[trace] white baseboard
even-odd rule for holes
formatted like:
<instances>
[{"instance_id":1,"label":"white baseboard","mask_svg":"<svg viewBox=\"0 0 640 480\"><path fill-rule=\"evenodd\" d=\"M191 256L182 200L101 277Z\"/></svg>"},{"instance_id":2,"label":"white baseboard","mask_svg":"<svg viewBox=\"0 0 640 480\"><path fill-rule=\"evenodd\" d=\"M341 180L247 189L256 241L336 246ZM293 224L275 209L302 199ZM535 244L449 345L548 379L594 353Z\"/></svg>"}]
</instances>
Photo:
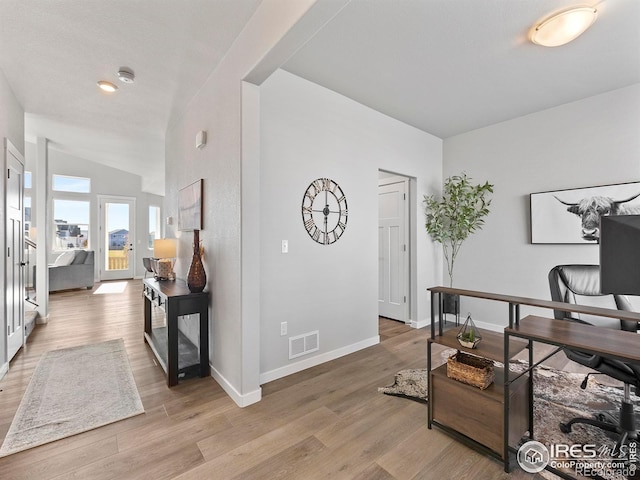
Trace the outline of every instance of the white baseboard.
<instances>
[{"instance_id":1,"label":"white baseboard","mask_svg":"<svg viewBox=\"0 0 640 480\"><path fill-rule=\"evenodd\" d=\"M368 339L315 356L260 374L260 383L261 385L272 381L298 372L352 353L380 343L380 338L378 334L377 336Z\"/></svg>"},{"instance_id":2,"label":"white baseboard","mask_svg":"<svg viewBox=\"0 0 640 480\"><path fill-rule=\"evenodd\" d=\"M492 323L480 321L473 319L476 326L482 329L488 330L500 333L503 333L504 329L506 325L500 325ZM417 323L412 321L411 326L415 328L421 328L431 324L430 318ZM461 318L459 328L464 324L464 320ZM436 321L436 328L437 326L437 319Z\"/></svg>"},{"instance_id":3,"label":"white baseboard","mask_svg":"<svg viewBox=\"0 0 640 480\"><path fill-rule=\"evenodd\" d=\"M0 366L0 381L8 372L9 368L9 364L8 362Z\"/></svg>"},{"instance_id":4,"label":"white baseboard","mask_svg":"<svg viewBox=\"0 0 640 480\"><path fill-rule=\"evenodd\" d=\"M210 366L211 375L214 379L233 400L238 406L242 408L258 402L261 400L261 388L244 395L237 391L233 385L212 366Z\"/></svg>"},{"instance_id":5,"label":"white baseboard","mask_svg":"<svg viewBox=\"0 0 640 480\"><path fill-rule=\"evenodd\" d=\"M479 328L496 332L501 333L503 333L506 325L500 325L492 323L474 320L474 322L478 328ZM461 320L461 324L463 323Z\"/></svg>"},{"instance_id":6,"label":"white baseboard","mask_svg":"<svg viewBox=\"0 0 640 480\"><path fill-rule=\"evenodd\" d=\"M411 328L419 329L427 326L431 323L430 319L424 319L420 321L416 321L412 320L410 324Z\"/></svg>"}]
</instances>

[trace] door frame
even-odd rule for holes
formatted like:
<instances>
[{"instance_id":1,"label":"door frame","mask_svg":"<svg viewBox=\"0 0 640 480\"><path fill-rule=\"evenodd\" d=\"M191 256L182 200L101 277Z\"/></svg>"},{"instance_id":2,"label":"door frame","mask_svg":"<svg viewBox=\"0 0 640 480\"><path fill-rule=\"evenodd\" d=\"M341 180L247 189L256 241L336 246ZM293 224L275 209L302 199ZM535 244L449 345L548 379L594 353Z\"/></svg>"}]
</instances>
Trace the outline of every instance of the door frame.
<instances>
[{"instance_id":1,"label":"door frame","mask_svg":"<svg viewBox=\"0 0 640 480\"><path fill-rule=\"evenodd\" d=\"M136 197L101 194L97 194L98 212L98 255L99 259L98 264L98 275L99 281L110 280L121 280L135 277L136 253ZM130 249L129 268L124 275L108 274L106 269L104 253L108 246L106 243L106 236L105 213L103 209L106 203L130 203L129 220L129 239Z\"/></svg>"},{"instance_id":2,"label":"door frame","mask_svg":"<svg viewBox=\"0 0 640 480\"><path fill-rule=\"evenodd\" d=\"M404 269L404 294L406 297L403 308L403 320L405 324L412 324L411 315L412 310L411 307L413 299L412 292L412 272L411 265L412 249L411 234L412 228L411 213L412 185L411 178L400 174L379 170L378 187L398 183L404 183L406 198L404 204L404 213L405 217L404 226L404 245L406 245L406 249L403 253ZM382 174L386 176L379 176Z\"/></svg>"},{"instance_id":3,"label":"door frame","mask_svg":"<svg viewBox=\"0 0 640 480\"><path fill-rule=\"evenodd\" d=\"M17 273L17 286L14 280L11 290L5 282L5 295L3 305L4 320L3 327L4 331L3 338L4 351L2 360L8 364L13 357L24 345L26 340L24 328L24 274L23 270L24 248L24 158L21 152L13 145L9 139L4 138L4 165L5 169L4 186L4 227L5 233L4 240L5 252L9 247L10 243L7 238L8 229L6 228L9 217L9 205L7 201L8 191L8 174L15 160L21 175L19 186L20 223L18 235L18 244L11 253L13 260L13 265L5 258L4 281L7 282L9 278L15 278L16 274L9 276L9 269L13 267ZM13 292L13 302L17 303L18 329L14 335L19 335L15 341L20 340L20 346L10 355L9 349L8 318L8 294Z\"/></svg>"}]
</instances>

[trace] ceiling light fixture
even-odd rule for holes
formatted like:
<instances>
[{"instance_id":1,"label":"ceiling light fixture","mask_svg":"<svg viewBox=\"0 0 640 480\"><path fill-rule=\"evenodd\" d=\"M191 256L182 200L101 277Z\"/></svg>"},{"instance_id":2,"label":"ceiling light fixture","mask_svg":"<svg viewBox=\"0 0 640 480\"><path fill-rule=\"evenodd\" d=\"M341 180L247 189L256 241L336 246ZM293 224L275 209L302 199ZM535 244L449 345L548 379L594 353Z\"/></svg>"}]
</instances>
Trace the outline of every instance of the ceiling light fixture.
<instances>
[{"instance_id":1,"label":"ceiling light fixture","mask_svg":"<svg viewBox=\"0 0 640 480\"><path fill-rule=\"evenodd\" d=\"M597 17L597 9L589 6L580 6L561 11L551 16L535 26L531 31L530 38L533 43L544 46L551 47L559 46L568 43L576 38L586 31L595 21Z\"/></svg>"},{"instance_id":2,"label":"ceiling light fixture","mask_svg":"<svg viewBox=\"0 0 640 480\"><path fill-rule=\"evenodd\" d=\"M100 81L96 83L99 87L99 88L106 92L111 93L115 92L118 88L116 85L110 82L106 81Z\"/></svg>"},{"instance_id":3,"label":"ceiling light fixture","mask_svg":"<svg viewBox=\"0 0 640 480\"><path fill-rule=\"evenodd\" d=\"M135 79L135 76L133 70L127 67L120 67L119 71L118 72L118 79L124 83L128 83L129 84L134 83Z\"/></svg>"}]
</instances>

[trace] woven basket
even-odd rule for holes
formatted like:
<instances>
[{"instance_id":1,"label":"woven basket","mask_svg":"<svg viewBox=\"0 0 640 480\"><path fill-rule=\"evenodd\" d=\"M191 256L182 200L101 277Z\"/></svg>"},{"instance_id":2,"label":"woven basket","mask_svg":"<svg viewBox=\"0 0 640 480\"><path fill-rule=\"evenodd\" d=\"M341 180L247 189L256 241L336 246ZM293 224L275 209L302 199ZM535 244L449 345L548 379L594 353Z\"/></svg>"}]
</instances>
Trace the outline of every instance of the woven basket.
<instances>
[{"instance_id":1,"label":"woven basket","mask_svg":"<svg viewBox=\"0 0 640 480\"><path fill-rule=\"evenodd\" d=\"M492 361L488 359L471 355L462 352L458 352L447 359L447 377L451 378L470 385L478 387L482 390L486 389L494 380L494 365Z\"/></svg>"}]
</instances>

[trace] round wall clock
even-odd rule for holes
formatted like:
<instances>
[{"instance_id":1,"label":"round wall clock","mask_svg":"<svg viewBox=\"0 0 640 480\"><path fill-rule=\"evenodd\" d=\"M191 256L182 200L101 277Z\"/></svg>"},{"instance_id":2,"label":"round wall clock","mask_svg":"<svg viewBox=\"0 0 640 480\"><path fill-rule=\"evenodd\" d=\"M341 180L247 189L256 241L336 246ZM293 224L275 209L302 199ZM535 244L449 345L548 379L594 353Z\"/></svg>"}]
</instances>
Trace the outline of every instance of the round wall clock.
<instances>
[{"instance_id":1,"label":"round wall clock","mask_svg":"<svg viewBox=\"0 0 640 480\"><path fill-rule=\"evenodd\" d=\"M334 181L328 178L320 178L313 181L305 191L302 203L302 219L308 234L316 242L327 246L337 241L345 231L348 215L346 198L340 186Z\"/></svg>"}]
</instances>

